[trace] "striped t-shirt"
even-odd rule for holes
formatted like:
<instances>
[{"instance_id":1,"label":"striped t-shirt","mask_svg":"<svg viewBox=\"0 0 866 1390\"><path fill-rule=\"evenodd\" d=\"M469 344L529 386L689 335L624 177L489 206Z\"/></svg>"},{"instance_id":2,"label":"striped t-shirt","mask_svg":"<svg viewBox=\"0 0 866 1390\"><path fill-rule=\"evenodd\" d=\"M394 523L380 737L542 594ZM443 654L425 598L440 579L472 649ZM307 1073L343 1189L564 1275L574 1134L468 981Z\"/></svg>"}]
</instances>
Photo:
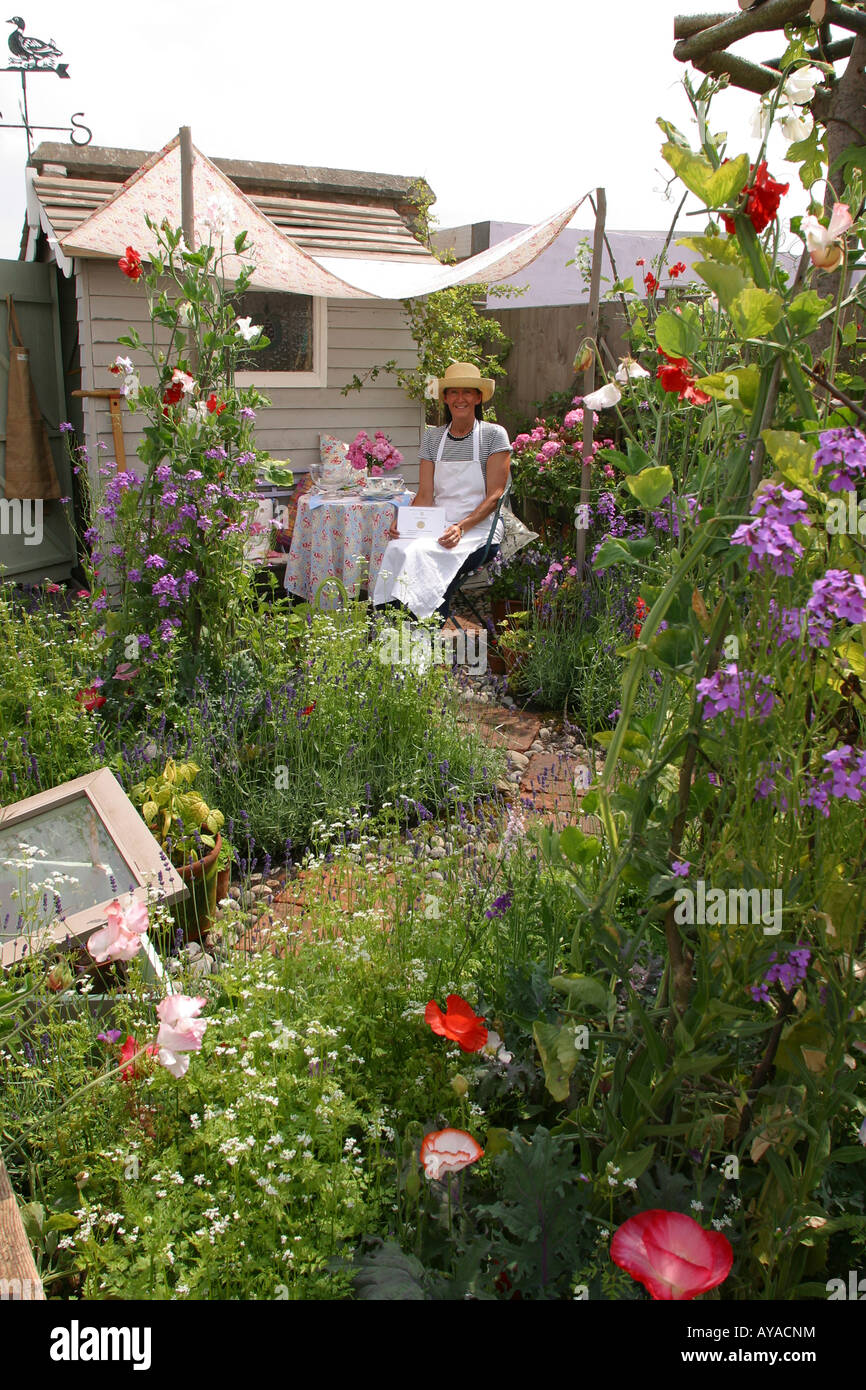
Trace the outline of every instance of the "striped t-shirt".
<instances>
[{"instance_id":1,"label":"striped t-shirt","mask_svg":"<svg viewBox=\"0 0 866 1390\"><path fill-rule=\"evenodd\" d=\"M480 425L479 459L486 490L487 484L487 461L490 455L503 451L511 453L512 449L507 432L502 425L484 420ZM453 462L471 462L473 455L473 437L470 433L466 438L458 441L446 438L442 461ZM449 426L427 426L419 454L419 459L429 459L435 463L443 434L447 432Z\"/></svg>"}]
</instances>

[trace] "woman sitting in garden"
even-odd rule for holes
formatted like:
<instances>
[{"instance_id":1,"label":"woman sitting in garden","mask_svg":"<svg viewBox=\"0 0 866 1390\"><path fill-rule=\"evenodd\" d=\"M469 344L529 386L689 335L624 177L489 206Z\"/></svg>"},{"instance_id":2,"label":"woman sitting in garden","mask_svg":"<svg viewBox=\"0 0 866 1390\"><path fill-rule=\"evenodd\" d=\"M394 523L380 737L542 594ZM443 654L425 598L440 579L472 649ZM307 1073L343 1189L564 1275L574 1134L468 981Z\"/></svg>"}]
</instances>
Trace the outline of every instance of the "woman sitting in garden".
<instances>
[{"instance_id":1,"label":"woman sitting in garden","mask_svg":"<svg viewBox=\"0 0 866 1390\"><path fill-rule=\"evenodd\" d=\"M396 526L392 528L372 598L374 606L397 600L422 619L437 611L445 622L450 615L450 600L462 579L498 553L504 525L499 518L488 550L492 518L505 491L509 476L511 445L504 427L483 420L482 408L493 396L494 380L481 377L478 367L468 363L452 363L437 384L438 397L444 404L447 424L426 429L419 456L420 483L412 505L444 507L448 527L439 538L400 539Z\"/></svg>"}]
</instances>

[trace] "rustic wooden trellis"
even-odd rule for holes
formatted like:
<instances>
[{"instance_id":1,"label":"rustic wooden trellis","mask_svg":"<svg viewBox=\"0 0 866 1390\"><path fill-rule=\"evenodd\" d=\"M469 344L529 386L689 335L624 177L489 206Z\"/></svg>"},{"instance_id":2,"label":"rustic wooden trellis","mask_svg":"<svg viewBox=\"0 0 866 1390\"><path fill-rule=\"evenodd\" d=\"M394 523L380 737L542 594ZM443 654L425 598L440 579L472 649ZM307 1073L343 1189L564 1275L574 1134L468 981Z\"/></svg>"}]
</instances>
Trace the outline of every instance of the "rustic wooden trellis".
<instances>
[{"instance_id":1,"label":"rustic wooden trellis","mask_svg":"<svg viewBox=\"0 0 866 1390\"><path fill-rule=\"evenodd\" d=\"M811 59L828 64L849 60L842 76L833 76L816 92L811 105L814 116L827 126L829 163L832 168L837 155L850 143L866 144L866 6L824 0L739 0L739 11L675 17L674 25L674 57L707 75L727 78L731 85L763 96L778 83L785 34L781 34L778 55L758 64L730 52L730 46L751 35L783 30L786 25L814 26L815 41L808 51Z\"/></svg>"}]
</instances>

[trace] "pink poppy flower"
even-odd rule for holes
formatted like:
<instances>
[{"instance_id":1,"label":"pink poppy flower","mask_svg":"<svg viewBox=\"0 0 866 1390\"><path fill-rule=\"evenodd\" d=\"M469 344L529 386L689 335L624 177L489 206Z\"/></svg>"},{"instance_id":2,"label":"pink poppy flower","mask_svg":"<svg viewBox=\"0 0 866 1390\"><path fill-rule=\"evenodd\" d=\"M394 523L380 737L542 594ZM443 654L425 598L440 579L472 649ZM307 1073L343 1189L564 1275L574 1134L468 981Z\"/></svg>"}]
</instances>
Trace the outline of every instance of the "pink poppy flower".
<instances>
[{"instance_id":1,"label":"pink poppy flower","mask_svg":"<svg viewBox=\"0 0 866 1390\"><path fill-rule=\"evenodd\" d=\"M148 928L148 913L146 904L134 901L125 911L121 907L119 900L115 899L107 908L107 925L94 933L87 940L87 950L97 965L122 960L131 960L141 948L144 935Z\"/></svg>"},{"instance_id":2,"label":"pink poppy flower","mask_svg":"<svg viewBox=\"0 0 866 1390\"><path fill-rule=\"evenodd\" d=\"M466 1132L454 1129L446 1129L428 1134L423 1140L420 1151L420 1156L427 1178L434 1181L447 1174L456 1173L475 1162L483 1156L484 1151L474 1138Z\"/></svg>"},{"instance_id":3,"label":"pink poppy flower","mask_svg":"<svg viewBox=\"0 0 866 1390\"><path fill-rule=\"evenodd\" d=\"M169 995L161 1001L156 1010L161 1024L157 1036L160 1063L178 1078L184 1075L189 1065L189 1052L201 1050L203 1036L208 1021L197 1017L208 1000L204 997L193 997L182 995Z\"/></svg>"},{"instance_id":4,"label":"pink poppy flower","mask_svg":"<svg viewBox=\"0 0 866 1390\"><path fill-rule=\"evenodd\" d=\"M612 1260L645 1286L654 1300L689 1300L718 1286L727 1278L733 1263L733 1251L729 1241L721 1232L706 1230L688 1215L657 1209L636 1214L616 1230L610 1248Z\"/></svg>"}]
</instances>

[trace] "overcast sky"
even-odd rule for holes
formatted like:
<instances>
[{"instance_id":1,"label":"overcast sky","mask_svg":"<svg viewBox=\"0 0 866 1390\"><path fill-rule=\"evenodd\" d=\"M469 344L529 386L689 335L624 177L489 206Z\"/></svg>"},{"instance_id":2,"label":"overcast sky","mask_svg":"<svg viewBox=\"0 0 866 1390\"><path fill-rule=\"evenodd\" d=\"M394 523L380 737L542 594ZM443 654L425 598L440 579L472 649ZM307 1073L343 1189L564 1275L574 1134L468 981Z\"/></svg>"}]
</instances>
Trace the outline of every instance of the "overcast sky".
<instances>
[{"instance_id":1,"label":"overcast sky","mask_svg":"<svg viewBox=\"0 0 866 1390\"><path fill-rule=\"evenodd\" d=\"M662 229L671 220L656 117L662 115L690 132L689 113L680 85L684 68L672 58L674 14L718 11L719 0L475 0L441 6L398 0L317 0L289 3L152 0L141 6L96 0L9 0L10 14L23 10L28 34L56 40L70 68L68 82L48 73L28 79L30 121L59 126L82 111L96 144L157 150L189 123L195 144L209 155L425 176L437 196L434 214L442 227L478 221L536 222L600 184L608 191L608 225L617 229ZM24 132L0 129L0 257L17 258L24 211ZM728 130L735 151L758 149L747 132L758 98L731 90L719 97L713 125ZM19 120L20 79L0 72L0 109L4 123ZM743 56L772 57L776 39L761 35L736 48ZM798 181L779 148L770 173ZM788 213L800 210L803 196L782 206ZM579 214L576 225L586 228L591 219ZM37 139L68 139L62 132Z\"/></svg>"}]
</instances>

